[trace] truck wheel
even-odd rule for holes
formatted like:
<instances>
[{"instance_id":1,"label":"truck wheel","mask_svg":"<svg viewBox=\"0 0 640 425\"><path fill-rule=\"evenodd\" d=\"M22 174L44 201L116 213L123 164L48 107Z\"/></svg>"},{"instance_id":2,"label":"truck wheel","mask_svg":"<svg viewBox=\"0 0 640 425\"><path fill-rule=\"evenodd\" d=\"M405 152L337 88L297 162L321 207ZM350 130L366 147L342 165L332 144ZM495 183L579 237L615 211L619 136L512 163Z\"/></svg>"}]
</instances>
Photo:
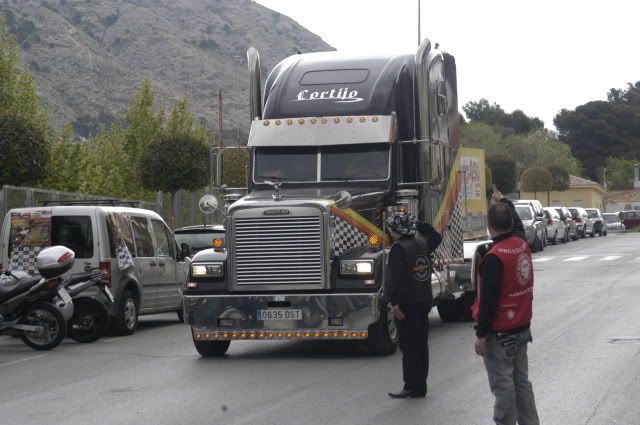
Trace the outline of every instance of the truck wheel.
<instances>
[{"instance_id":1,"label":"truck wheel","mask_svg":"<svg viewBox=\"0 0 640 425\"><path fill-rule=\"evenodd\" d=\"M134 333L138 324L138 306L139 304L136 296L129 290L125 289L121 295L120 301L117 308L115 317L112 320L112 330L118 335L130 335Z\"/></svg>"},{"instance_id":2,"label":"truck wheel","mask_svg":"<svg viewBox=\"0 0 640 425\"><path fill-rule=\"evenodd\" d=\"M193 339L194 346L200 355L204 357L219 357L225 355L230 345L231 341L228 340L224 341L205 341L197 340ZM193 335L193 328L192 333Z\"/></svg>"},{"instance_id":3,"label":"truck wheel","mask_svg":"<svg viewBox=\"0 0 640 425\"><path fill-rule=\"evenodd\" d=\"M472 314L471 307L475 299L475 294L472 292L465 292L465 294L457 300L440 302L437 307L439 316L443 322L466 321L472 321Z\"/></svg>"},{"instance_id":4,"label":"truck wheel","mask_svg":"<svg viewBox=\"0 0 640 425\"><path fill-rule=\"evenodd\" d=\"M369 326L368 331L367 349L370 354L377 355L391 355L397 350L399 335L391 304L387 303L385 307L380 307L380 317L378 321Z\"/></svg>"}]
</instances>

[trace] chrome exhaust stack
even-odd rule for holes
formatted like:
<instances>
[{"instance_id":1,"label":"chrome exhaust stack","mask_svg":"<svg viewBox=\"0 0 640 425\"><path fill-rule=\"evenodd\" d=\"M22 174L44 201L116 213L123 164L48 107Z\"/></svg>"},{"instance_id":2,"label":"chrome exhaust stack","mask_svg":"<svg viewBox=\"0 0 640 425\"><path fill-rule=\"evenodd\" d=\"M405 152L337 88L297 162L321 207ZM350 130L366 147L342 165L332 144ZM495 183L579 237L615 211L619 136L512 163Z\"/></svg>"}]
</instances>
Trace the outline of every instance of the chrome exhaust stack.
<instances>
[{"instance_id":1,"label":"chrome exhaust stack","mask_svg":"<svg viewBox=\"0 0 640 425\"><path fill-rule=\"evenodd\" d=\"M247 56L249 76L250 96L250 121L262 119L261 81L260 61L258 49L251 47L247 51Z\"/></svg>"}]
</instances>

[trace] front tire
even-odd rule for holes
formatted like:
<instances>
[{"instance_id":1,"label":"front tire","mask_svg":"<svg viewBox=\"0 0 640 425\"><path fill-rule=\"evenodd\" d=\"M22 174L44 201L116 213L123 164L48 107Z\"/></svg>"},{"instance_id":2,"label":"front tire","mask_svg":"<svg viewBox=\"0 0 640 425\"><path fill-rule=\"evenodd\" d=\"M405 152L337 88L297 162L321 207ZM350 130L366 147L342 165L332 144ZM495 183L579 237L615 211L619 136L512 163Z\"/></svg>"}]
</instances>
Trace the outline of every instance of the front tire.
<instances>
[{"instance_id":1,"label":"front tire","mask_svg":"<svg viewBox=\"0 0 640 425\"><path fill-rule=\"evenodd\" d=\"M122 292L117 308L115 317L113 318L112 325L114 332L118 335L130 335L134 333L138 324L138 307L139 303L137 297L130 290L126 289Z\"/></svg>"},{"instance_id":2,"label":"front tire","mask_svg":"<svg viewBox=\"0 0 640 425\"><path fill-rule=\"evenodd\" d=\"M557 229L556 232L555 232L552 240L551 241L552 245L557 245L558 241L558 238Z\"/></svg>"},{"instance_id":3,"label":"front tire","mask_svg":"<svg viewBox=\"0 0 640 425\"><path fill-rule=\"evenodd\" d=\"M220 357L225 355L229 347L231 342L230 340L222 341L208 341L196 340L193 336L193 328L192 331L192 336L194 345L199 354L204 357Z\"/></svg>"},{"instance_id":4,"label":"front tire","mask_svg":"<svg viewBox=\"0 0 640 425\"><path fill-rule=\"evenodd\" d=\"M399 339L399 334L397 324L393 312L392 306L389 302L383 307L381 301L380 312L380 317L378 321L370 325L368 329L367 349L370 354L377 355L391 355L396 351Z\"/></svg>"},{"instance_id":5,"label":"front tire","mask_svg":"<svg viewBox=\"0 0 640 425\"><path fill-rule=\"evenodd\" d=\"M109 328L110 320L108 309L102 302L93 298L84 298L74 299L74 314L67 324L69 337L79 342L88 343L96 341L106 334Z\"/></svg>"},{"instance_id":6,"label":"front tire","mask_svg":"<svg viewBox=\"0 0 640 425\"><path fill-rule=\"evenodd\" d=\"M39 326L43 328L42 332L22 332L20 336L24 343L34 349L43 351L52 349L59 345L65 338L67 331L66 322L60 311L52 304L45 302L36 302L26 308L18 323L22 325Z\"/></svg>"}]
</instances>

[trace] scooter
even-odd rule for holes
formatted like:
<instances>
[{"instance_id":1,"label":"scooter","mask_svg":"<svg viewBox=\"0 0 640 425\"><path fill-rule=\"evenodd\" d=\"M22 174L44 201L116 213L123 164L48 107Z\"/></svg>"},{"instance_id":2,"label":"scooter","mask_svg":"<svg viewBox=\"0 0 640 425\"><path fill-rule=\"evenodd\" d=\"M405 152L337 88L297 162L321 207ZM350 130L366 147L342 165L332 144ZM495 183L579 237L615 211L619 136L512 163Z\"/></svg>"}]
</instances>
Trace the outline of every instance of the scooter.
<instances>
[{"instance_id":1,"label":"scooter","mask_svg":"<svg viewBox=\"0 0 640 425\"><path fill-rule=\"evenodd\" d=\"M69 337L79 342L93 342L101 338L109 329L110 317L108 308L105 304L105 302L113 303L114 299L107 285L103 280L103 271L99 269L94 269L85 273L73 275L62 284L64 286L73 299L74 307L74 311L73 315L67 324ZM107 300L104 302L92 295L86 290L96 285Z\"/></svg>"},{"instance_id":2,"label":"scooter","mask_svg":"<svg viewBox=\"0 0 640 425\"><path fill-rule=\"evenodd\" d=\"M0 275L0 333L4 333L19 336L25 344L37 350L49 350L57 346L63 341L67 331L66 322L73 314L73 305L72 298L62 284L60 277L72 267L76 256L73 251L63 246L54 246L43 250L38 254L37 261L38 275L32 276L22 272L3 271Z\"/></svg>"}]
</instances>

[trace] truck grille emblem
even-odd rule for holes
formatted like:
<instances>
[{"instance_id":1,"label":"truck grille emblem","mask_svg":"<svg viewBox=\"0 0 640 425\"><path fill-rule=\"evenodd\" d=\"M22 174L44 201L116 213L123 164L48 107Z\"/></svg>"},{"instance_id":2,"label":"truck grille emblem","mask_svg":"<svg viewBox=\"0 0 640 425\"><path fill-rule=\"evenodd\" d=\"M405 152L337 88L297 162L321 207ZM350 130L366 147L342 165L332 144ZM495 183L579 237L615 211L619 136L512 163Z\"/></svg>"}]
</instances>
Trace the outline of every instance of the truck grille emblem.
<instances>
[{"instance_id":1,"label":"truck grille emblem","mask_svg":"<svg viewBox=\"0 0 640 425\"><path fill-rule=\"evenodd\" d=\"M290 210L286 209L269 209L271 210L267 210L263 211L263 215L270 216L286 215L290 215L291 214Z\"/></svg>"}]
</instances>

